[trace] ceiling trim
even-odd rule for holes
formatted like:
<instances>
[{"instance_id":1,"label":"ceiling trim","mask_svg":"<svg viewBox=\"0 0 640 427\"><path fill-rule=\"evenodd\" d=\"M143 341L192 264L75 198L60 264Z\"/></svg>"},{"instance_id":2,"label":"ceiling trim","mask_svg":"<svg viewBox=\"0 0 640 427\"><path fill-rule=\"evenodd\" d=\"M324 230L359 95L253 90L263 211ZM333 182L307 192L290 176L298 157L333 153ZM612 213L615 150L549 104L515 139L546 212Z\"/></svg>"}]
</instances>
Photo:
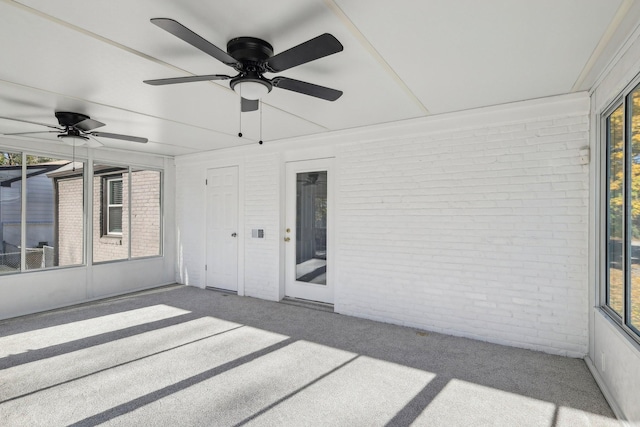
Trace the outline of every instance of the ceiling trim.
<instances>
[{"instance_id":1,"label":"ceiling trim","mask_svg":"<svg viewBox=\"0 0 640 427\"><path fill-rule=\"evenodd\" d=\"M582 90L588 90L591 88L582 88L581 86L592 71L594 66L608 46L610 42L630 8L633 4L634 0L623 0L623 3L619 7L603 35L600 39L598 44L595 48L576 81L571 89L571 93Z\"/></svg>"},{"instance_id":2,"label":"ceiling trim","mask_svg":"<svg viewBox=\"0 0 640 427\"><path fill-rule=\"evenodd\" d=\"M389 75L393 79L424 113L426 115L430 114L429 110L424 105L402 79L380 54L351 20L340 7L336 4L334 0L323 0L327 6L339 19L352 34L371 55L382 67Z\"/></svg>"}]
</instances>

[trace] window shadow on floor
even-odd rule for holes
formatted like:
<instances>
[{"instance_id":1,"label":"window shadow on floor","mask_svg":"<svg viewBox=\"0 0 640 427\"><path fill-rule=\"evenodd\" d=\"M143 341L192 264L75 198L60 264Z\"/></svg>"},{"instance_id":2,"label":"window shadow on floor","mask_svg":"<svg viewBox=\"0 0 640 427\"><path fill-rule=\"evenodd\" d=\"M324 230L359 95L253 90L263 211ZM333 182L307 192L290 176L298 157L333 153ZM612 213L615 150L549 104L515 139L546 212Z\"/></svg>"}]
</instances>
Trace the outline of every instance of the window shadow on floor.
<instances>
[{"instance_id":1,"label":"window shadow on floor","mask_svg":"<svg viewBox=\"0 0 640 427\"><path fill-rule=\"evenodd\" d=\"M280 336L279 341L193 375L178 377L172 383L77 421L75 425L95 425L121 416L136 414L142 407L154 408L159 401L178 401L180 395L201 388L210 386L210 380L253 365L260 360L280 360L284 363L292 363L282 352L304 343L312 353L338 354L337 358L311 376L294 384L286 378L279 379L290 388L274 391L270 400L255 402L252 411L237 418L230 424L241 425L277 420L284 407L296 407L307 401L315 404L313 396L323 390L328 399L345 405L339 396L331 396L331 390L344 390L339 387L327 388L331 384L356 384L347 392L348 397L358 390L357 383L365 384L359 395L366 395L369 384L384 385L390 374L396 371L415 379L410 393L400 384L389 384L389 395L399 391L408 397L393 401L395 411L381 424L392 425L409 425L431 414L441 414L444 405L456 405L456 396L465 393L485 406L484 398L515 403L515 407L535 405L551 425L556 424L564 408L609 419L614 418L611 411L585 365L584 361L419 330L290 305L205 291L195 288L180 287L120 299L94 307L88 305L65 311L3 323L17 334L111 314L160 305L183 310L184 314L55 345L0 359L0 369L10 369L33 362L46 363L48 359L96 347L125 338L140 336L142 346L149 334L167 329L189 327L190 323L213 319L232 335L247 328ZM32 391L24 395L32 395L118 368L143 365L145 360L211 339L217 339L217 334L205 334L201 340L188 341L174 348L169 343L161 350ZM256 380L240 395L223 396L227 405L242 405L244 400L253 398L271 386ZM293 359L292 375L323 358L319 356L315 362ZM157 375L173 375L171 366L163 366ZM221 397L213 394L210 401L202 400L204 406L218 402ZM389 408L391 400L380 397L379 406ZM274 372L267 370L259 374L268 379ZM473 407L474 402L464 402L463 406ZM9 399L20 400L22 394Z\"/></svg>"}]
</instances>

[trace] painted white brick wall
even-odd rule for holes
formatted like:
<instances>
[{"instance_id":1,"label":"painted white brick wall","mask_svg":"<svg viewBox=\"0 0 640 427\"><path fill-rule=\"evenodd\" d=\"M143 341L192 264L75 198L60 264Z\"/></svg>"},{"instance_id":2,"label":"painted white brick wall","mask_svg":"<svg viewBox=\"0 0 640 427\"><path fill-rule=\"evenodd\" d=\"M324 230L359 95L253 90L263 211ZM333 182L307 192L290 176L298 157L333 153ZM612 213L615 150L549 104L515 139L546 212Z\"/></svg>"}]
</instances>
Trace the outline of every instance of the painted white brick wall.
<instances>
[{"instance_id":1,"label":"painted white brick wall","mask_svg":"<svg viewBox=\"0 0 640 427\"><path fill-rule=\"evenodd\" d=\"M588 165L581 164L581 149L589 145L588 96L580 94L401 123L283 142L220 151L203 156L187 156L176 159L177 189L178 281L204 287L204 180L207 168L238 164L245 195L240 201L244 219L244 294L274 301L280 296L283 199L281 179L286 160L312 158L318 148L329 149L336 156L335 267L335 312L559 354L581 357L587 353L588 330ZM265 239L254 239L249 236L252 228L265 229Z\"/></svg>"},{"instance_id":2,"label":"painted white brick wall","mask_svg":"<svg viewBox=\"0 0 640 427\"><path fill-rule=\"evenodd\" d=\"M205 233L206 196L205 185L206 169L202 168L176 167L176 213L177 273L176 281L183 284L201 287L205 286L204 268L206 256Z\"/></svg>"},{"instance_id":3,"label":"painted white brick wall","mask_svg":"<svg viewBox=\"0 0 640 427\"><path fill-rule=\"evenodd\" d=\"M277 153L250 156L245 163L245 198L244 202L245 216L245 295L271 300L279 300L279 255L280 233L279 228L280 202L279 187L280 183L279 176L280 159ZM264 239L251 238L251 229L264 229Z\"/></svg>"},{"instance_id":4,"label":"painted white brick wall","mask_svg":"<svg viewBox=\"0 0 640 427\"><path fill-rule=\"evenodd\" d=\"M339 279L336 311L346 314L556 353L583 356L587 351L587 286L588 166L580 164L580 149L588 145L588 116L580 114L458 131L440 132L412 138L342 144L338 148L339 157L337 234L338 238L337 268Z\"/></svg>"},{"instance_id":5,"label":"painted white brick wall","mask_svg":"<svg viewBox=\"0 0 640 427\"><path fill-rule=\"evenodd\" d=\"M206 258L206 243L204 230L206 226L206 194L205 179L207 169L241 164L239 181L244 181L244 197L239 200L244 210L244 233L239 233L244 243L244 272L245 295L271 300L279 300L279 216L280 212L279 187L279 173L280 157L278 153L270 153L264 154L257 150L244 158L235 158L227 163L219 161L221 156L210 162L200 162L197 166L178 164L176 171L176 203L178 255L178 265L177 280L181 283L202 287L206 285L204 266ZM251 229L263 229L265 238L261 239L251 237Z\"/></svg>"}]
</instances>

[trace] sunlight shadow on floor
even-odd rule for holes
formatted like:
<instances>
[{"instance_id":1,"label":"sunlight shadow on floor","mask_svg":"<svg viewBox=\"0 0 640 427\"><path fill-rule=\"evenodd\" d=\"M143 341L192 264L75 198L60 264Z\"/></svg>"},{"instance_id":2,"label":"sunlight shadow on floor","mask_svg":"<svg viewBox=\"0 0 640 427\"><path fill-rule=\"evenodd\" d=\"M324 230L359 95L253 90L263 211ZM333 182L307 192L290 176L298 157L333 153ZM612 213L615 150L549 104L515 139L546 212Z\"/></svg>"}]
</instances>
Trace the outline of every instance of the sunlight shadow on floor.
<instances>
[{"instance_id":1,"label":"sunlight shadow on floor","mask_svg":"<svg viewBox=\"0 0 640 427\"><path fill-rule=\"evenodd\" d=\"M189 311L166 305L161 304L152 306L136 309L55 326L0 337L0 358L23 353L56 345L133 326L178 316L190 313Z\"/></svg>"}]
</instances>

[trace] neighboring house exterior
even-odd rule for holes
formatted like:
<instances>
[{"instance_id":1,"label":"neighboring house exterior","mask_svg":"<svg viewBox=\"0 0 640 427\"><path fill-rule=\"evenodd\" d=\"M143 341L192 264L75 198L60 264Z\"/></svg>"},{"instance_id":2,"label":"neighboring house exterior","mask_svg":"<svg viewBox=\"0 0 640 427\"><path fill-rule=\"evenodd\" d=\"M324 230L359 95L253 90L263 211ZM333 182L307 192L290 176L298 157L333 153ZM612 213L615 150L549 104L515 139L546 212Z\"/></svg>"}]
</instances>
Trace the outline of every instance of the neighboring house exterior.
<instances>
[{"instance_id":1,"label":"neighboring house exterior","mask_svg":"<svg viewBox=\"0 0 640 427\"><path fill-rule=\"evenodd\" d=\"M54 223L54 191L51 179L48 177L48 173L59 169L67 165L69 161L60 161L36 164L27 166L26 204L26 240L23 245L27 248L27 268L43 268L43 248L55 246ZM2 244L2 258L0 262L7 272L20 268L21 233L22 193L21 165L2 165L0 169L0 237Z\"/></svg>"},{"instance_id":2,"label":"neighboring house exterior","mask_svg":"<svg viewBox=\"0 0 640 427\"><path fill-rule=\"evenodd\" d=\"M95 189L93 199L93 247L93 262L101 262L129 258L129 252L129 176L127 168L95 165L94 170L93 185ZM133 207L131 211L131 258L159 255L161 251L160 214L160 190L161 186L160 171L138 170L131 171L131 202ZM83 229L76 224L82 224L83 201L82 169L77 169L73 172L67 172L54 175L57 201L57 216L56 233L59 237L59 246L58 250L60 265L82 263L82 253Z\"/></svg>"},{"instance_id":3,"label":"neighboring house exterior","mask_svg":"<svg viewBox=\"0 0 640 427\"><path fill-rule=\"evenodd\" d=\"M93 226L93 262L99 262L128 258L129 233L130 233L128 218L130 213L131 219L131 258L160 255L160 206L160 189L161 183L160 172L145 170L138 171L134 170L128 175L127 169L97 166L94 169L93 187L101 191L94 191L93 204L93 223L101 226ZM131 178L131 210L129 205L129 175ZM114 190L118 194L112 199ZM112 228L114 221L118 225ZM119 183L116 187L113 183Z\"/></svg>"},{"instance_id":4,"label":"neighboring house exterior","mask_svg":"<svg viewBox=\"0 0 640 427\"><path fill-rule=\"evenodd\" d=\"M26 269L34 269L61 266L79 265L84 263L84 170L80 162L73 163L65 160L27 166L26 205ZM94 192L93 209L94 232L93 261L98 262L129 258L129 197L128 168L96 166L93 180L95 188L101 190ZM160 214L160 171L132 171L131 258L159 255L161 251ZM21 234L22 194L21 165L0 166L0 270L7 273L21 269ZM106 183L115 183L119 191L117 205L109 204ZM112 229L106 229L110 218Z\"/></svg>"}]
</instances>

